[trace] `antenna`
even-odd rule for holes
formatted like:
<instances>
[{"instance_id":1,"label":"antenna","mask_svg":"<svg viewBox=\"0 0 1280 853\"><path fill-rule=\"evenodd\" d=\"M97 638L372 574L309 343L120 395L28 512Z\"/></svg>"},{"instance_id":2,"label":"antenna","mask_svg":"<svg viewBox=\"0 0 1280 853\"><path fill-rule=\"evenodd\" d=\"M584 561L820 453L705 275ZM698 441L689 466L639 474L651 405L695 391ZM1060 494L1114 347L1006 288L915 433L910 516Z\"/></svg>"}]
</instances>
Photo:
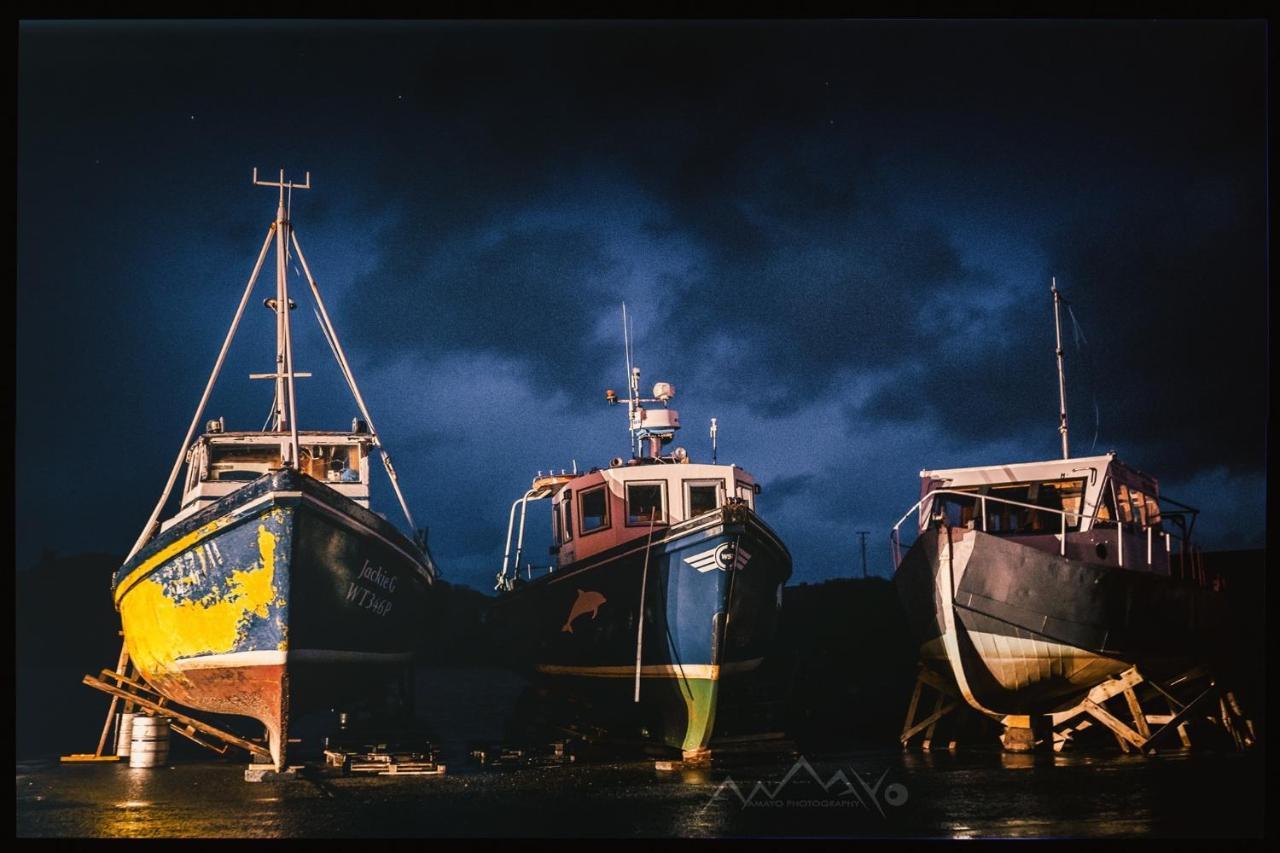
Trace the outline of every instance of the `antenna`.
<instances>
[{"instance_id":1,"label":"antenna","mask_svg":"<svg viewBox=\"0 0 1280 853\"><path fill-rule=\"evenodd\" d=\"M639 402L639 369L634 366L632 346L632 325L627 313L625 302L622 302L622 314L624 330L624 348L626 360L628 383L628 419L631 449L633 458L638 455L638 448L636 434L638 427L636 414Z\"/></svg>"},{"instance_id":2,"label":"antenna","mask_svg":"<svg viewBox=\"0 0 1280 853\"><path fill-rule=\"evenodd\" d=\"M1060 316L1060 304L1064 302L1056 286L1056 275L1051 280L1051 291L1053 296L1054 308L1057 366L1060 401L1060 416L1059 431L1061 435L1063 459L1069 459L1068 430L1068 418L1066 405L1065 386L1064 352L1062 346Z\"/></svg>"},{"instance_id":3,"label":"antenna","mask_svg":"<svg viewBox=\"0 0 1280 853\"><path fill-rule=\"evenodd\" d=\"M713 416L710 423L710 435L712 446L712 461L715 465L717 461L717 438L718 432L717 419Z\"/></svg>"}]
</instances>

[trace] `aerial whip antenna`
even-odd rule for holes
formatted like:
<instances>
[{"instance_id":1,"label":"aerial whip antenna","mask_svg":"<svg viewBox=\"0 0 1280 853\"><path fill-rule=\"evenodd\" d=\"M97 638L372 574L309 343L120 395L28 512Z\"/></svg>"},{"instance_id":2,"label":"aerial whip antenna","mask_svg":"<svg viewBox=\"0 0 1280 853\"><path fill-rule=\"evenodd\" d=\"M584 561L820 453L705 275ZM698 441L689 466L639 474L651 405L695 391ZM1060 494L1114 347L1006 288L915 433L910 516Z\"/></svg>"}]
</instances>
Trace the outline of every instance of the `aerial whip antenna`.
<instances>
[{"instance_id":1,"label":"aerial whip antenna","mask_svg":"<svg viewBox=\"0 0 1280 853\"><path fill-rule=\"evenodd\" d=\"M1051 278L1051 291L1053 296L1056 340L1056 353L1060 402L1060 414L1059 430L1061 437L1063 459L1069 459L1068 430L1068 420L1065 391L1064 351L1062 347L1060 313L1060 305L1063 301L1056 286L1056 276Z\"/></svg>"}]
</instances>

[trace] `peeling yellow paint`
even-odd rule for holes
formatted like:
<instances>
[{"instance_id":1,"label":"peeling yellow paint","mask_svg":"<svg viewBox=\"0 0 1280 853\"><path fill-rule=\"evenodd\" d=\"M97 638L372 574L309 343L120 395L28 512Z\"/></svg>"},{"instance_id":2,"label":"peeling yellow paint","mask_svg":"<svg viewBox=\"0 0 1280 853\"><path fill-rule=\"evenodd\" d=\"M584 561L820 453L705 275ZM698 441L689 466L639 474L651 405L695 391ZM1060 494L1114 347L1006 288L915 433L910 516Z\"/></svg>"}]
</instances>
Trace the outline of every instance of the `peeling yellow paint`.
<instances>
[{"instance_id":1,"label":"peeling yellow paint","mask_svg":"<svg viewBox=\"0 0 1280 853\"><path fill-rule=\"evenodd\" d=\"M163 584L156 578L148 578L136 584L119 602L125 638L131 657L144 676L173 673L172 664L177 659L202 654L221 654L233 651L247 614L267 618L271 603L282 603L285 597L275 586L276 535L268 528L264 518L259 520L257 540L259 559L249 567L231 572L220 600L214 602L189 600L175 601L164 594ZM283 513L277 509L270 514L278 522L283 522ZM179 553L166 549L171 557ZM286 643L281 643L280 650L285 650Z\"/></svg>"},{"instance_id":2,"label":"peeling yellow paint","mask_svg":"<svg viewBox=\"0 0 1280 853\"><path fill-rule=\"evenodd\" d=\"M231 516L223 516L204 525L179 539L157 552L140 565L117 585L115 593L116 605L120 606L123 595L137 579L144 576L161 564L192 547L218 530L234 521Z\"/></svg>"}]
</instances>

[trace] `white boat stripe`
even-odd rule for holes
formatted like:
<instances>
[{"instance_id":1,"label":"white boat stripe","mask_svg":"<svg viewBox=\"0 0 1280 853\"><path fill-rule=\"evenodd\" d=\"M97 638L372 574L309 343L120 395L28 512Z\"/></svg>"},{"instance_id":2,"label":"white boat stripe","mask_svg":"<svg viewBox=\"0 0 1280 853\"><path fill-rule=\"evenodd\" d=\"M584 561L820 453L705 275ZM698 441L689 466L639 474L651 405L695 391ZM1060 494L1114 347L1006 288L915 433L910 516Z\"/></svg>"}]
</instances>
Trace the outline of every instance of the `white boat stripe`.
<instances>
[{"instance_id":1,"label":"white boat stripe","mask_svg":"<svg viewBox=\"0 0 1280 853\"><path fill-rule=\"evenodd\" d=\"M673 678L677 677L716 680L722 675L752 670L760 665L762 658L756 658L722 665L688 664L645 665L641 667L641 676L652 678ZM536 670L546 674L573 675L608 678L635 678L635 669L634 665L612 666L583 666L538 664Z\"/></svg>"},{"instance_id":2,"label":"white boat stripe","mask_svg":"<svg viewBox=\"0 0 1280 853\"><path fill-rule=\"evenodd\" d=\"M300 649L287 651L265 650L206 655L179 659L174 662L174 667L179 670L223 668L238 666L267 666L294 663L389 663L411 660L412 653L384 653L341 650Z\"/></svg>"}]
</instances>

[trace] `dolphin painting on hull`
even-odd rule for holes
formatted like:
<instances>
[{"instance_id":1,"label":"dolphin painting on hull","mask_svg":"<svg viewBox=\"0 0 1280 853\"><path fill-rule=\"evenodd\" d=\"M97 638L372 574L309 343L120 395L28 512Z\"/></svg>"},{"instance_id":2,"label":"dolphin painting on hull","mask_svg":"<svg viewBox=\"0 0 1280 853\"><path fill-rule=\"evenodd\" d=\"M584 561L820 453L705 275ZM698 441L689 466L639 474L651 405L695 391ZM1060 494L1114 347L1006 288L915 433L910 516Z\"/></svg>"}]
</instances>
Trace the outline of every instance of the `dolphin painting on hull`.
<instances>
[{"instance_id":1,"label":"dolphin painting on hull","mask_svg":"<svg viewBox=\"0 0 1280 853\"><path fill-rule=\"evenodd\" d=\"M572 622L580 616L590 612L592 619L596 618L600 606L606 603L606 599L600 592L577 590L577 597L572 607L566 622L560 631L564 632L573 633Z\"/></svg>"}]
</instances>

